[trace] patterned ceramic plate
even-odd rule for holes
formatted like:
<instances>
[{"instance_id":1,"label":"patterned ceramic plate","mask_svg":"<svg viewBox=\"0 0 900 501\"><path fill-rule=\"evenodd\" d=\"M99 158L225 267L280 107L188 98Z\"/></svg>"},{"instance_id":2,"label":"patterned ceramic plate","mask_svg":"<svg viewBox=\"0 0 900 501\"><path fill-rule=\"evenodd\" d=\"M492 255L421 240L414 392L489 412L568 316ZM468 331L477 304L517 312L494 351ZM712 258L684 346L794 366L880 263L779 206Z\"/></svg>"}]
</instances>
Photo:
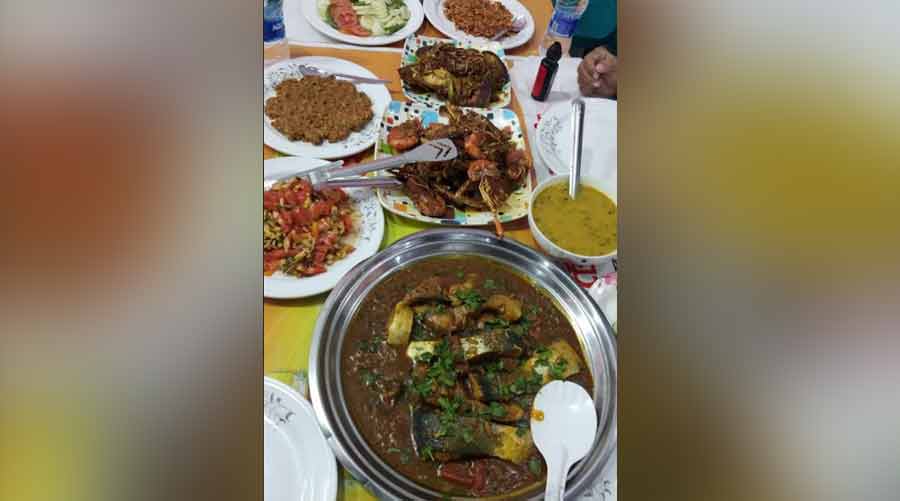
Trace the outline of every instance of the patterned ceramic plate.
<instances>
[{"instance_id":1,"label":"patterned ceramic plate","mask_svg":"<svg viewBox=\"0 0 900 501\"><path fill-rule=\"evenodd\" d=\"M492 212L455 209L454 219L440 219L423 215L409 198L400 190L378 190L378 198L384 208L398 215L420 221L434 224L456 226L476 226L493 224ZM387 143L387 135L392 127L418 116L425 128L432 122L449 123L448 118L439 115L438 109L416 103L392 101L389 105L382 122L380 133L376 145L376 159L395 153ZM512 131L511 141L520 149L526 149L523 132L516 114L511 110L505 108L493 110L470 109L488 118L499 129L510 127ZM527 216L529 196L532 190L532 182L529 174L524 186L512 193L500 210L499 214L501 222L508 222Z\"/></svg>"},{"instance_id":2,"label":"patterned ceramic plate","mask_svg":"<svg viewBox=\"0 0 900 501\"><path fill-rule=\"evenodd\" d=\"M352 200L357 214L355 218L356 234L351 236L350 244L356 249L341 260L328 267L327 272L314 276L301 278L285 275L280 272L264 277L264 298L296 298L312 296L328 291L354 266L377 252L383 238L385 226L384 216L375 193L371 189L354 188L345 190ZM269 187L274 183L265 180L276 177L280 174L303 171L325 164L323 160L294 157L283 157L264 161L264 189Z\"/></svg>"},{"instance_id":3,"label":"patterned ceramic plate","mask_svg":"<svg viewBox=\"0 0 900 501\"><path fill-rule=\"evenodd\" d=\"M315 501L336 499L338 478L335 458L318 425L311 405L290 387L274 379L264 378L264 501Z\"/></svg>"},{"instance_id":4,"label":"patterned ceramic plate","mask_svg":"<svg viewBox=\"0 0 900 501\"><path fill-rule=\"evenodd\" d=\"M605 99L594 98L585 100L584 135L582 157L582 166L600 174L601 169L616 170L617 134L617 101ZM554 105L542 114L537 130L537 149L542 161L553 174L569 173L570 156L572 149L571 106L571 102L562 102Z\"/></svg>"},{"instance_id":5,"label":"patterned ceramic plate","mask_svg":"<svg viewBox=\"0 0 900 501\"><path fill-rule=\"evenodd\" d=\"M444 12L445 0L424 0L423 4L425 15L434 27L448 37L456 40L469 41L480 43L490 42L487 38L476 37L459 30L453 22L448 19ZM517 47L528 42L534 34L535 28L534 20L528 8L517 0L497 0L515 16L522 16L526 22L525 26L519 32L503 36L499 40L499 44L506 49Z\"/></svg>"},{"instance_id":6,"label":"patterned ceramic plate","mask_svg":"<svg viewBox=\"0 0 900 501\"><path fill-rule=\"evenodd\" d=\"M406 39L401 57L401 67L417 62L416 52L420 47L443 43L451 44L457 47L474 48L481 50L490 50L496 54L505 62L505 54L503 48L495 42L474 43L419 36L413 36ZM433 93L423 93L412 90L404 81L402 85L404 95L409 99L437 108L447 102ZM489 108L501 108L507 106L511 101L511 82L507 82L501 91L497 100L491 102Z\"/></svg>"},{"instance_id":7,"label":"patterned ceramic plate","mask_svg":"<svg viewBox=\"0 0 900 501\"><path fill-rule=\"evenodd\" d=\"M264 140L265 144L282 153L290 155L330 159L350 156L365 150L374 143L378 132L378 123L383 111L391 99L386 86L378 84L356 84L357 89L367 95L372 102L374 117L361 131L351 133L345 140L333 143L326 141L319 145L301 141L291 141L271 126L271 121L263 112ZM372 72L352 62L330 57L302 57L281 62L266 68L264 72L264 101L276 95L274 87L284 80L292 78L303 78L297 67L301 65L309 65L331 72L355 75L360 77L377 78Z\"/></svg>"}]
</instances>

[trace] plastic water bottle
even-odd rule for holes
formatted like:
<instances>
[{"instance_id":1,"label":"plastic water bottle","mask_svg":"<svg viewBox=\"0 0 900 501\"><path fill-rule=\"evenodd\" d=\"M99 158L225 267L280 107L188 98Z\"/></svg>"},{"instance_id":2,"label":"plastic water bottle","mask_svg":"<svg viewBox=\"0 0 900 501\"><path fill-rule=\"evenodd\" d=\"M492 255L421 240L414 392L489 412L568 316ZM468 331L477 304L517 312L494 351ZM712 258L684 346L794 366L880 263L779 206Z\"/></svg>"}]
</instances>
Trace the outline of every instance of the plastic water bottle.
<instances>
[{"instance_id":1,"label":"plastic water bottle","mask_svg":"<svg viewBox=\"0 0 900 501\"><path fill-rule=\"evenodd\" d=\"M264 65L267 66L289 57L289 47L286 39L283 10L283 0L263 0L263 30L264 52Z\"/></svg>"},{"instance_id":2,"label":"plastic water bottle","mask_svg":"<svg viewBox=\"0 0 900 501\"><path fill-rule=\"evenodd\" d=\"M577 24L582 15L587 8L589 0L556 0L555 8L539 49L540 55L543 57L554 42L559 42L562 47L564 56L568 56L574 34L576 30Z\"/></svg>"}]
</instances>

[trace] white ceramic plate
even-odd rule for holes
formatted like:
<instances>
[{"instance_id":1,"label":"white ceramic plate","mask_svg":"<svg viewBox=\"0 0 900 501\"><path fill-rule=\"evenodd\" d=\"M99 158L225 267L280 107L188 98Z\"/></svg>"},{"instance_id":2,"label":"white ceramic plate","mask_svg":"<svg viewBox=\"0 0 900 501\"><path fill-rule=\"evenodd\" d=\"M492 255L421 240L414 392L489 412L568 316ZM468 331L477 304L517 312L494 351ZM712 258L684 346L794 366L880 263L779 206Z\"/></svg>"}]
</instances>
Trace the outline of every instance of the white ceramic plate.
<instances>
[{"instance_id":1,"label":"white ceramic plate","mask_svg":"<svg viewBox=\"0 0 900 501\"><path fill-rule=\"evenodd\" d=\"M264 378L264 501L314 501L335 500L337 492L337 473L336 460L319 427L310 404L289 386L270 378Z\"/></svg>"},{"instance_id":2,"label":"white ceramic plate","mask_svg":"<svg viewBox=\"0 0 900 501\"><path fill-rule=\"evenodd\" d=\"M412 36L406 39L401 57L401 67L413 64L418 61L417 52L421 47L439 44L450 44L456 47L477 49L483 51L493 51L506 65L505 51L497 42L475 43L420 36ZM437 108L447 102L433 92L420 92L413 89L408 85L401 81L403 92L406 97L429 106ZM511 79L504 86L495 100L490 103L488 108L502 108L510 105L512 93Z\"/></svg>"},{"instance_id":3,"label":"white ceramic plate","mask_svg":"<svg viewBox=\"0 0 900 501\"><path fill-rule=\"evenodd\" d=\"M299 278L277 272L271 276L264 276L264 298L298 298L311 296L331 290L337 283L352 267L376 253L382 241L385 227L384 216L376 194L371 189L359 188L344 189L351 198L356 213L354 217L356 235L351 235L349 242L356 249L341 260L328 267L326 272L315 276ZM284 157L264 161L264 189L268 188L274 183L266 180L288 172L305 171L327 163L322 160L297 157Z\"/></svg>"},{"instance_id":4,"label":"white ceramic plate","mask_svg":"<svg viewBox=\"0 0 900 501\"><path fill-rule=\"evenodd\" d=\"M427 18L436 29L448 37L456 40L482 44L490 42L490 39L470 35L456 28L455 24L448 19L444 12L444 0L423 0L424 13ZM498 0L515 16L523 15L526 20L526 26L517 33L500 38L497 42L505 49L513 48L527 43L534 34L535 28L534 20L528 8L516 0Z\"/></svg>"},{"instance_id":5,"label":"white ceramic plate","mask_svg":"<svg viewBox=\"0 0 900 501\"><path fill-rule=\"evenodd\" d=\"M327 36L346 43L368 46L377 46L390 44L401 40L415 33L419 28L424 20L424 11L420 0L405 0L410 16L405 26L393 34L380 36L359 37L341 32L333 27L319 16L316 0L302 0L302 6L303 14L309 23L318 31Z\"/></svg>"},{"instance_id":6,"label":"white ceramic plate","mask_svg":"<svg viewBox=\"0 0 900 501\"><path fill-rule=\"evenodd\" d=\"M597 177L606 178L616 173L617 159L617 103L613 100L594 98L586 99L582 159L582 165L585 171L591 170ZM552 106L542 115L537 127L537 149L542 161L552 173L559 174L568 173L572 148L571 137L571 102L564 102Z\"/></svg>"},{"instance_id":7,"label":"white ceramic plate","mask_svg":"<svg viewBox=\"0 0 900 501\"><path fill-rule=\"evenodd\" d=\"M462 210L455 209L453 218L443 219L426 216L420 212L410 198L400 189L378 189L378 197L383 207L394 214L422 222L447 226L480 226L493 224L493 214L489 211ZM376 159L394 154L387 142L387 137L391 128L413 118L419 118L424 128L433 122L448 123L450 119L440 115L438 109L413 102L392 101L386 111L375 152ZM501 130L509 126L512 132L511 140L518 149L526 150L524 134L516 114L507 108L488 110L472 108L463 108L485 116ZM530 172L524 184L518 190L514 191L499 210L499 220L504 223L528 216L528 203L533 186Z\"/></svg>"},{"instance_id":8,"label":"white ceramic plate","mask_svg":"<svg viewBox=\"0 0 900 501\"><path fill-rule=\"evenodd\" d=\"M351 133L345 140L333 143L326 141L319 145L301 141L291 141L271 126L271 120L263 113L264 140L265 144L284 154L307 157L333 159L353 155L365 150L374 144L378 133L379 120L391 98L387 88L380 84L356 84L356 88L367 95L372 102L374 117L361 131ZM331 72L370 78L379 78L364 67L345 60L329 57L304 57L287 60L273 65L264 69L264 101L276 95L274 87L284 80L292 78L303 78L297 67L301 65L313 66Z\"/></svg>"}]
</instances>

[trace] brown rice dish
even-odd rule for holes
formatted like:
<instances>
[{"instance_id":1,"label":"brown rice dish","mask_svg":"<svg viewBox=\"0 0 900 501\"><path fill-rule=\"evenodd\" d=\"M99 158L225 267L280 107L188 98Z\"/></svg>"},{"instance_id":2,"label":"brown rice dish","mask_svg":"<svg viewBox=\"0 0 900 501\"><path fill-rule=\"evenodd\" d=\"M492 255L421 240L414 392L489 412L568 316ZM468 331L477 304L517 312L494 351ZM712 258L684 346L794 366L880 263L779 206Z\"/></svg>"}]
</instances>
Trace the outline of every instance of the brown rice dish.
<instances>
[{"instance_id":1,"label":"brown rice dish","mask_svg":"<svg viewBox=\"0 0 900 501\"><path fill-rule=\"evenodd\" d=\"M333 76L325 77L308 76L300 79L288 79L275 86L276 95L266 101L265 113L271 119L273 127L292 141L302 141L318 145L324 141L337 142L347 138L351 132L361 130L373 117L372 102L366 94L359 92L351 82L336 80Z\"/></svg>"},{"instance_id":2,"label":"brown rice dish","mask_svg":"<svg viewBox=\"0 0 900 501\"><path fill-rule=\"evenodd\" d=\"M460 30L470 35L487 38L491 38L501 32L512 30L513 26L513 14L499 2L491 0L447 0L444 4L444 12L447 17Z\"/></svg>"}]
</instances>

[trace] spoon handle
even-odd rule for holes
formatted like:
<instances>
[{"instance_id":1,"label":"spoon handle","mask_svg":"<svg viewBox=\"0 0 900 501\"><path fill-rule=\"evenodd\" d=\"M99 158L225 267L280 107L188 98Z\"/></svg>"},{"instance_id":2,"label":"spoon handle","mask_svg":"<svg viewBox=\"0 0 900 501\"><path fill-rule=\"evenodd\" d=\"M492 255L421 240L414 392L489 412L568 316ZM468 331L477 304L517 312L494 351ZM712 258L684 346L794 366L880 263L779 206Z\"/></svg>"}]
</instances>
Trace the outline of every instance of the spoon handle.
<instances>
[{"instance_id":1,"label":"spoon handle","mask_svg":"<svg viewBox=\"0 0 900 501\"><path fill-rule=\"evenodd\" d=\"M547 501L563 501L567 474L569 467L567 454L564 449L560 455L551 459L548 457L547 465L548 469L544 500Z\"/></svg>"},{"instance_id":2,"label":"spoon handle","mask_svg":"<svg viewBox=\"0 0 900 501\"><path fill-rule=\"evenodd\" d=\"M572 132L572 145L570 163L569 196L572 200L576 199L578 192L582 167L581 162L583 146L583 130L585 110L585 104L583 100L579 98L572 101L572 112L571 116Z\"/></svg>"}]
</instances>

